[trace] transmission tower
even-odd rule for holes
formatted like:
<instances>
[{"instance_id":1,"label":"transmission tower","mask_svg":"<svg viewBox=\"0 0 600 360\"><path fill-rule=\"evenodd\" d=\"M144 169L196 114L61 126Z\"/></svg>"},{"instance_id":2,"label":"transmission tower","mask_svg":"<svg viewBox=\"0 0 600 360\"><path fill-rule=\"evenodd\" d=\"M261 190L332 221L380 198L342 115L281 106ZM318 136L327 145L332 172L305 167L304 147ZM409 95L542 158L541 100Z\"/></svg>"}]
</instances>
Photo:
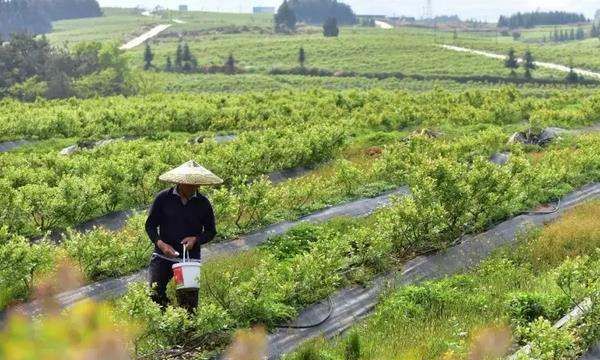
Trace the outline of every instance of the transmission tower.
<instances>
[{"instance_id":1,"label":"transmission tower","mask_svg":"<svg viewBox=\"0 0 600 360\"><path fill-rule=\"evenodd\" d=\"M424 10L424 19L433 19L433 7L432 0L426 0L426 4Z\"/></svg>"}]
</instances>

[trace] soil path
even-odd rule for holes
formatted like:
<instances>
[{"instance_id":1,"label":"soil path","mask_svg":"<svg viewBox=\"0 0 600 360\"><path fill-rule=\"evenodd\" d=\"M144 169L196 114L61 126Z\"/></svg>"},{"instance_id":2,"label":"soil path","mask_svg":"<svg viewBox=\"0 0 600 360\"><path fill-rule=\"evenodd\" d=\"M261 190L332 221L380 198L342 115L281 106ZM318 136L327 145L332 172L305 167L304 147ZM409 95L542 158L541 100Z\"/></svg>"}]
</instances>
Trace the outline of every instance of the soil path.
<instances>
[{"instance_id":1,"label":"soil path","mask_svg":"<svg viewBox=\"0 0 600 360\"><path fill-rule=\"evenodd\" d=\"M501 60L505 60L507 56L484 51L477 50L449 45L441 45L441 47L451 51L462 52L473 54L495 59ZM568 73L571 69L567 66L553 63L536 61L535 63L538 67L550 69ZM596 79L600 79L600 73L578 68L574 68L573 71L579 75ZM523 59L519 58L518 61L523 63Z\"/></svg>"},{"instance_id":2,"label":"soil path","mask_svg":"<svg viewBox=\"0 0 600 360\"><path fill-rule=\"evenodd\" d=\"M154 27L150 30L143 34L131 40L120 47L121 50L129 50L142 44L146 41L150 39L172 26L172 24L161 24Z\"/></svg>"},{"instance_id":3,"label":"soil path","mask_svg":"<svg viewBox=\"0 0 600 360\"><path fill-rule=\"evenodd\" d=\"M386 22L377 20L375 22L375 26L382 29L392 29L395 27L390 24Z\"/></svg>"}]
</instances>

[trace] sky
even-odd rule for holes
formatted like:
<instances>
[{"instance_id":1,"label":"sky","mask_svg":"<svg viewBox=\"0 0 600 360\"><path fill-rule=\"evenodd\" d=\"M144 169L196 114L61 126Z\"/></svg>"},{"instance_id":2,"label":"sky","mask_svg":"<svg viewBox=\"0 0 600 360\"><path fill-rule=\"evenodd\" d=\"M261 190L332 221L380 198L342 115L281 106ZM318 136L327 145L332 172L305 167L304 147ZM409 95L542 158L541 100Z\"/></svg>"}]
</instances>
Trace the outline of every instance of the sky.
<instances>
[{"instance_id":1,"label":"sky","mask_svg":"<svg viewBox=\"0 0 600 360\"><path fill-rule=\"evenodd\" d=\"M462 19L475 18L481 20L496 21L500 14L509 14L519 11L550 10L563 10L583 13L591 19L597 9L600 9L600 0L482 0L478 1L460 0L432 0L434 15L459 15ZM168 0L159 2L151 0L99 0L101 6L112 6L129 7L140 6L150 8L158 4L162 6L175 9L180 4L187 4L191 10L238 12L250 12L253 6L278 6L282 0ZM426 0L337 0L350 4L357 14L403 15L421 17L423 13Z\"/></svg>"}]
</instances>

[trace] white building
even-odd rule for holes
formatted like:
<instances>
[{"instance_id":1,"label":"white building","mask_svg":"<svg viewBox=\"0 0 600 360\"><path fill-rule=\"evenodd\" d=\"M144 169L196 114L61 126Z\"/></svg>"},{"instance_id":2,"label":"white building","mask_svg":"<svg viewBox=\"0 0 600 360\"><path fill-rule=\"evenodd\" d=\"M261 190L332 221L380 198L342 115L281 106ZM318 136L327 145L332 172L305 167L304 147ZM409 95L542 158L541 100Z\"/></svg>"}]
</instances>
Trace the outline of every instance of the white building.
<instances>
[{"instance_id":1,"label":"white building","mask_svg":"<svg viewBox=\"0 0 600 360\"><path fill-rule=\"evenodd\" d=\"M275 12L275 7L270 7L256 6L258 7L253 7L253 13L256 14L274 14Z\"/></svg>"}]
</instances>

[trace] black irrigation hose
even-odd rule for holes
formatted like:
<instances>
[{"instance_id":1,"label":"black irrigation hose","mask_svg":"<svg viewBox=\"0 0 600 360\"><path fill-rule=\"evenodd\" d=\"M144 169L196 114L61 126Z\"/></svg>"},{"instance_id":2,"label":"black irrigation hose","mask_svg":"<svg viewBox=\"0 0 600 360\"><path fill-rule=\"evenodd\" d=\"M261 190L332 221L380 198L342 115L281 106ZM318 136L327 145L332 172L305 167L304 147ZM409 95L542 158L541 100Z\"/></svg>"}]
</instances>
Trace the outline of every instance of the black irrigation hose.
<instances>
[{"instance_id":1,"label":"black irrigation hose","mask_svg":"<svg viewBox=\"0 0 600 360\"><path fill-rule=\"evenodd\" d=\"M332 299L330 295L328 298L328 302L329 306L328 312L325 318L316 323L308 325L277 325L273 326L276 328L289 329L305 329L317 327L323 324L328 320L329 320L333 313L334 307Z\"/></svg>"},{"instance_id":2,"label":"black irrigation hose","mask_svg":"<svg viewBox=\"0 0 600 360\"><path fill-rule=\"evenodd\" d=\"M184 344L182 349L177 352L167 353L173 349L163 349L147 354L137 357L138 360L144 359L155 358L157 355L164 359L171 358L178 358L198 348L200 345L196 344L192 345L186 345ZM334 309L332 297L329 295L328 300L329 307L328 308L328 312L325 318L316 323L308 325L302 325L298 326L292 325L275 325L274 328L295 329L305 329L317 327L321 325L331 318ZM193 343L198 340L200 340L204 337L198 337L196 338L192 338L188 343Z\"/></svg>"},{"instance_id":3,"label":"black irrigation hose","mask_svg":"<svg viewBox=\"0 0 600 360\"><path fill-rule=\"evenodd\" d=\"M557 201L557 202L553 209L549 211L529 211L523 212L520 214L529 215L547 215L557 213L561 208L561 200L560 197Z\"/></svg>"}]
</instances>

